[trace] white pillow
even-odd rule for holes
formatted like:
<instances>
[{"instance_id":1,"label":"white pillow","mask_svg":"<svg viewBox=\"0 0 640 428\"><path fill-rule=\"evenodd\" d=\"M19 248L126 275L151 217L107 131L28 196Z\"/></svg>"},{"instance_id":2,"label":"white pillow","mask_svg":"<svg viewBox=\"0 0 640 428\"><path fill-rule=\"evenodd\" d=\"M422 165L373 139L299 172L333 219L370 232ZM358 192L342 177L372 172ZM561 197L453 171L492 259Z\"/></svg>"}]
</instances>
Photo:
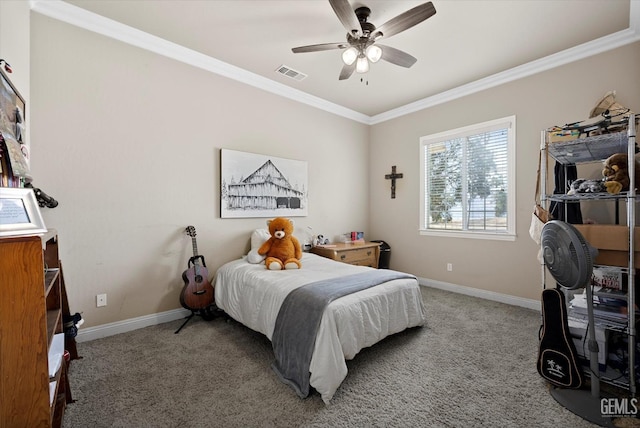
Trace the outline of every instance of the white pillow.
<instances>
[{"instance_id":1,"label":"white pillow","mask_svg":"<svg viewBox=\"0 0 640 428\"><path fill-rule=\"evenodd\" d=\"M251 263L252 264L257 264L262 263L265 259L266 257L262 255L258 254L258 250L256 249L251 249L247 255L247 262Z\"/></svg>"},{"instance_id":2,"label":"white pillow","mask_svg":"<svg viewBox=\"0 0 640 428\"><path fill-rule=\"evenodd\" d=\"M251 250L258 250L262 244L268 240L271 236L269 230L264 228L262 229L256 229L252 232L251 239Z\"/></svg>"},{"instance_id":3,"label":"white pillow","mask_svg":"<svg viewBox=\"0 0 640 428\"><path fill-rule=\"evenodd\" d=\"M251 239L251 248L247 256L247 260L249 263L256 264L263 262L266 256L258 254L258 250L263 243L267 241L271 237L270 233L268 229L257 229L252 232Z\"/></svg>"}]
</instances>

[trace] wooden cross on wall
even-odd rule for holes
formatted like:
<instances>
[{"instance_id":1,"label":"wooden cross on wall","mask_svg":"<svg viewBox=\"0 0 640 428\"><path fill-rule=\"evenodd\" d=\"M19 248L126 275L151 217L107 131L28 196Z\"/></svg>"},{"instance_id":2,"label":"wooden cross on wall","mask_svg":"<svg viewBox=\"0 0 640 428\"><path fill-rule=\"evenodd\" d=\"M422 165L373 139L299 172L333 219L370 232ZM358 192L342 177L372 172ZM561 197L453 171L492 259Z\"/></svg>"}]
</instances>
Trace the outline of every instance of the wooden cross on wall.
<instances>
[{"instance_id":1,"label":"wooden cross on wall","mask_svg":"<svg viewBox=\"0 0 640 428\"><path fill-rule=\"evenodd\" d=\"M391 198L395 200L396 180L397 179L403 178L403 174L401 173L396 173L396 165L392 166L392 170L391 174L387 174L385 175L385 179L390 179L391 181Z\"/></svg>"}]
</instances>

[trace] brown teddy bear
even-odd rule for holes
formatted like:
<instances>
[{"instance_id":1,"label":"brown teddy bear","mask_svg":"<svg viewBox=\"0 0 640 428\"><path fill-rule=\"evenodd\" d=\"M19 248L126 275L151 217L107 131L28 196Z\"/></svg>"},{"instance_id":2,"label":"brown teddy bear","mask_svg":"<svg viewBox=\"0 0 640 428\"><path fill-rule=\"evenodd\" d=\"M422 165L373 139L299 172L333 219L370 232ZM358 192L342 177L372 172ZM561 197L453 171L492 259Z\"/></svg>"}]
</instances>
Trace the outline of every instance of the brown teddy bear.
<instances>
[{"instance_id":1,"label":"brown teddy bear","mask_svg":"<svg viewBox=\"0 0 640 428\"><path fill-rule=\"evenodd\" d=\"M258 250L258 254L262 255L266 255L265 264L266 268L270 270L295 269L301 269L301 264L302 252L300 242L292 235L294 228L293 220L279 217L267 221L267 223L271 236Z\"/></svg>"},{"instance_id":2,"label":"brown teddy bear","mask_svg":"<svg viewBox=\"0 0 640 428\"><path fill-rule=\"evenodd\" d=\"M605 179L605 185L608 193L615 194L629 190L630 180L628 173L628 158L627 154L621 153L615 153L604 161L604 166L602 173ZM638 174L640 169L636 160L635 165L635 188L638 189L640 181Z\"/></svg>"}]
</instances>

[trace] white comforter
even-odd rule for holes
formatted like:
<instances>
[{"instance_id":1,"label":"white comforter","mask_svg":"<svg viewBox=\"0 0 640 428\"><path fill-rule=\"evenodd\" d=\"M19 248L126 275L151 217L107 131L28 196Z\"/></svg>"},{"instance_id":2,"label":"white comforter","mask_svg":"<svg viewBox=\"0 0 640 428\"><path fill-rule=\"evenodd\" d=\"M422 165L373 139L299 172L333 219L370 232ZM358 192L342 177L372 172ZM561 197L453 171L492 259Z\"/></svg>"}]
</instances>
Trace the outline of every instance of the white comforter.
<instances>
[{"instance_id":1,"label":"white comforter","mask_svg":"<svg viewBox=\"0 0 640 428\"><path fill-rule=\"evenodd\" d=\"M398 279L340 298L330 303L321 321L310 366L310 385L320 393L324 402L328 404L347 373L346 359L352 359L361 349L373 345L387 336L411 327L423 325L425 321L425 313L418 282L413 279ZM250 264L245 259L235 260L224 265L217 271L215 283L215 304L233 318L248 327L265 335L271 340L279 309L287 294L292 290L308 283L354 273L372 268L349 265L304 252L302 260L303 267L299 270L272 271L266 270L264 264Z\"/></svg>"}]
</instances>

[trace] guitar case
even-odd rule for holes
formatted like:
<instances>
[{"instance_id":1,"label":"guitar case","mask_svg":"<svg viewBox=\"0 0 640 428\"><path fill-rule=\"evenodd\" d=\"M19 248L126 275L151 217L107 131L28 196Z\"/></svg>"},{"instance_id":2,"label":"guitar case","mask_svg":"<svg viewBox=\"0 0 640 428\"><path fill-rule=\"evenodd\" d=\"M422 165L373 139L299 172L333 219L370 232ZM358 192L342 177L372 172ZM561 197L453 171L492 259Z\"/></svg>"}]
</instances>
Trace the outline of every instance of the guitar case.
<instances>
[{"instance_id":1,"label":"guitar case","mask_svg":"<svg viewBox=\"0 0 640 428\"><path fill-rule=\"evenodd\" d=\"M555 386L566 388L580 388L583 383L583 375L577 357L577 353L569 331L567 312L564 295L559 289L545 289L542 293L542 327L537 364L537 370L542 377Z\"/></svg>"}]
</instances>

